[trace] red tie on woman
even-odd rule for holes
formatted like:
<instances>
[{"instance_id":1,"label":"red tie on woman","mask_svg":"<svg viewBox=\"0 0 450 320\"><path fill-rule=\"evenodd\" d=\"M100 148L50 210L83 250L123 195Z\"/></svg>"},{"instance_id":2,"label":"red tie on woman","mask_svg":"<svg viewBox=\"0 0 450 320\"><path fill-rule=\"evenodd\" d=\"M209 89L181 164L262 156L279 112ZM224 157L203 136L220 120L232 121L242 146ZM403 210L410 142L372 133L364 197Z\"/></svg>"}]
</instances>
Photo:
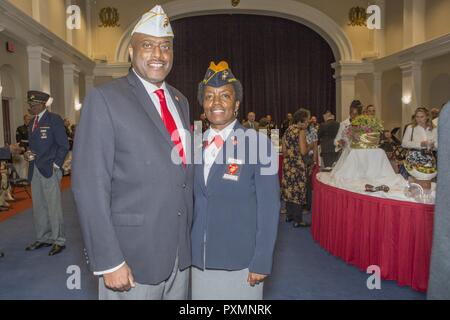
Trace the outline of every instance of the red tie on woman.
<instances>
[{"instance_id":1,"label":"red tie on woman","mask_svg":"<svg viewBox=\"0 0 450 320\"><path fill-rule=\"evenodd\" d=\"M38 126L39 118L40 117L36 116L35 117L34 123L32 129L32 131L33 133Z\"/></svg>"},{"instance_id":2,"label":"red tie on woman","mask_svg":"<svg viewBox=\"0 0 450 320\"><path fill-rule=\"evenodd\" d=\"M167 130L171 137L171 139L177 148L177 149L182 160L183 166L186 166L186 159L185 154L181 140L180 134L177 131L177 127L175 122L168 108L163 88L155 91L155 92L159 99L161 108L161 114L162 120Z\"/></svg>"},{"instance_id":3,"label":"red tie on woman","mask_svg":"<svg viewBox=\"0 0 450 320\"><path fill-rule=\"evenodd\" d=\"M221 135L217 134L219 135L214 136L214 137L211 141L211 142L207 144L206 148L210 147L213 143L215 144L217 149L219 149L223 146L224 142L224 141Z\"/></svg>"}]
</instances>

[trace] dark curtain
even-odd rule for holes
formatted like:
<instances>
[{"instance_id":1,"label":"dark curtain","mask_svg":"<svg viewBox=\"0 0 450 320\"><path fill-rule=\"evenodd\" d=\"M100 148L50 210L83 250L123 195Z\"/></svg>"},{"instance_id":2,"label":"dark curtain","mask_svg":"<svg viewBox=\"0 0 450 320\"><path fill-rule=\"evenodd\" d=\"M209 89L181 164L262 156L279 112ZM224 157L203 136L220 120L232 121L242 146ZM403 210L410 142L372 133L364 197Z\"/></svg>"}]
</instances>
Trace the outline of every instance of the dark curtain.
<instances>
[{"instance_id":1,"label":"dark curtain","mask_svg":"<svg viewBox=\"0 0 450 320\"><path fill-rule=\"evenodd\" d=\"M255 111L258 119L268 114L272 115L276 123L280 124L288 112L294 112L301 107L309 109L313 115L321 116L327 109L335 112L336 99L334 73L331 65L335 60L331 48L323 38L310 28L292 21L274 17L250 15L212 15L184 18L171 22L175 33L174 54L174 67L167 81L180 90L188 98L191 105L191 120L197 120L202 109L197 101L197 84L203 79L210 61L226 60L237 78L242 82L244 90L244 98L239 117L244 119L249 111Z\"/></svg>"}]
</instances>

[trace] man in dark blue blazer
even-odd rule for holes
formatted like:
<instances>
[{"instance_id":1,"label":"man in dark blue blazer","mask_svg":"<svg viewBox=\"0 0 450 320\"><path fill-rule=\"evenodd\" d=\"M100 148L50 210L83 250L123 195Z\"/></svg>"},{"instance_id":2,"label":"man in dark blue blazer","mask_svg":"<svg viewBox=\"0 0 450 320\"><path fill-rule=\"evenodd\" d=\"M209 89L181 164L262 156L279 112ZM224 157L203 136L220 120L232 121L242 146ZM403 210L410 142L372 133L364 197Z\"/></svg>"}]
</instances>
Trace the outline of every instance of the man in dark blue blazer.
<instances>
[{"instance_id":1,"label":"man in dark blue blazer","mask_svg":"<svg viewBox=\"0 0 450 320\"><path fill-rule=\"evenodd\" d=\"M211 63L204 80L200 83L198 96L212 127L204 134L203 163L196 165L194 184L194 218L191 236L192 240L192 298L196 300L213 299L211 300L236 299L257 300L262 298L264 279L271 273L274 248L276 240L279 217L280 201L278 174L278 158L271 143L264 134L243 127L236 119L242 98L242 86L232 73L225 61L218 64Z\"/></svg>"},{"instance_id":2,"label":"man in dark blue blazer","mask_svg":"<svg viewBox=\"0 0 450 320\"><path fill-rule=\"evenodd\" d=\"M33 203L33 216L37 240L25 249L28 251L33 251L45 247L53 246L48 254L52 256L61 252L65 247L65 239L63 223L63 217L61 199L60 183L62 178L62 166L69 149L69 144L62 118L58 115L47 110L53 100L47 93L36 91L29 91L28 95L29 113L34 116L33 120L29 123L29 150L25 153L25 157L29 162L28 178L31 182Z\"/></svg>"},{"instance_id":3,"label":"man in dark blue blazer","mask_svg":"<svg viewBox=\"0 0 450 320\"><path fill-rule=\"evenodd\" d=\"M184 152L189 155L190 139L187 133L189 129L189 102L179 91L169 85L165 80L172 68L174 36L167 16L161 6L156 6L142 17L134 29L129 49L132 65L128 76L117 79L94 89L87 95L76 132L73 156L72 187L91 269L99 278L99 298L111 300L182 300L187 298L191 260L190 234L193 206L193 166L183 159Z\"/></svg>"}]
</instances>

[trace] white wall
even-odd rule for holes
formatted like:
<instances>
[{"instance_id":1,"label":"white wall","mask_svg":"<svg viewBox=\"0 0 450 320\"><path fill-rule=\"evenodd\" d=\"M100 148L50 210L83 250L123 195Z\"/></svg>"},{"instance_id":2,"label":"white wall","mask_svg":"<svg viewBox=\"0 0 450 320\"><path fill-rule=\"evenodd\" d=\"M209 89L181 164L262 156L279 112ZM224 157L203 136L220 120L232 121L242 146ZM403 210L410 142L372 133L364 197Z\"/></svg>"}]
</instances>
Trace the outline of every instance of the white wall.
<instances>
[{"instance_id":1,"label":"white wall","mask_svg":"<svg viewBox=\"0 0 450 320\"><path fill-rule=\"evenodd\" d=\"M356 94L355 98L359 100L366 106L374 103L373 98L373 78L372 74L360 74L356 77L355 84L355 90Z\"/></svg>"},{"instance_id":2,"label":"white wall","mask_svg":"<svg viewBox=\"0 0 450 320\"><path fill-rule=\"evenodd\" d=\"M443 56L425 61L424 62L422 68L423 77L422 84L422 96L423 106L430 108L438 107L439 108L446 102L450 101L450 54L448 54Z\"/></svg>"}]
</instances>

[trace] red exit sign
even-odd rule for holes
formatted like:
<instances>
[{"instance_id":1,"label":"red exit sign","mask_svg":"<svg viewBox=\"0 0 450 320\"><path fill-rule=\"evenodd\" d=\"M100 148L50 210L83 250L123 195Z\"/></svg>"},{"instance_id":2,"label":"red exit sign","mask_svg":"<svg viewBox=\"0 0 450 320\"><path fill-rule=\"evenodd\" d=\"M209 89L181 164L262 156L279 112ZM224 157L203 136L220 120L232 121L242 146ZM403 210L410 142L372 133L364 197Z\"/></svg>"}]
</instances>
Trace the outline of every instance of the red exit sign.
<instances>
[{"instance_id":1,"label":"red exit sign","mask_svg":"<svg viewBox=\"0 0 450 320\"><path fill-rule=\"evenodd\" d=\"M6 44L6 50L11 53L14 53L15 51L15 47L13 42L9 41L7 41Z\"/></svg>"}]
</instances>

